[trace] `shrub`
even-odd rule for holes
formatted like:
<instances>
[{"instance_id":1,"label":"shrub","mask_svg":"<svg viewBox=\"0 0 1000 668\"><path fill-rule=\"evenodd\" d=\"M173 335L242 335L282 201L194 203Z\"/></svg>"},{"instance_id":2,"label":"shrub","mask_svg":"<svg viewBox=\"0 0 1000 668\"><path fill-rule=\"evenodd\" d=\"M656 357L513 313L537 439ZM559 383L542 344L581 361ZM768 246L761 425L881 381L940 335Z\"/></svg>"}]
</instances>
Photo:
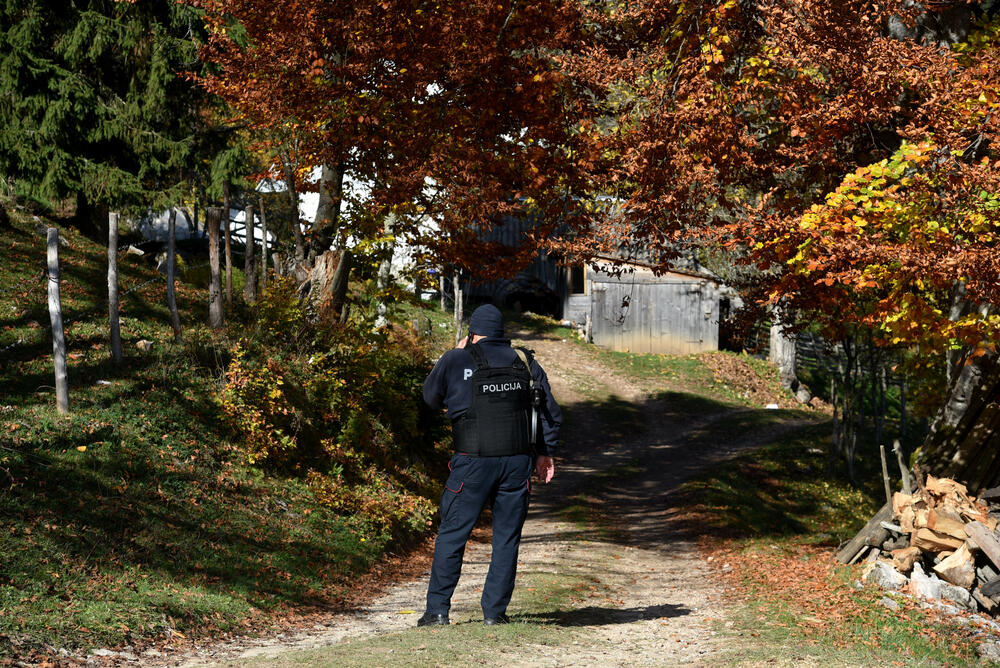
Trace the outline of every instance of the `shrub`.
<instances>
[{"instance_id":1,"label":"shrub","mask_svg":"<svg viewBox=\"0 0 1000 668\"><path fill-rule=\"evenodd\" d=\"M306 303L298 299L290 282L273 286L251 312L253 320L245 335L232 347L220 403L228 424L242 440L245 459L259 467L288 474L305 475L318 501L347 514L360 514L394 535L425 529L435 505L426 498L433 486L425 465L437 461L441 417L433 416L422 406L421 387L429 367L426 350L412 337L385 329L374 331L366 324L335 324L317 317Z\"/></svg>"}]
</instances>

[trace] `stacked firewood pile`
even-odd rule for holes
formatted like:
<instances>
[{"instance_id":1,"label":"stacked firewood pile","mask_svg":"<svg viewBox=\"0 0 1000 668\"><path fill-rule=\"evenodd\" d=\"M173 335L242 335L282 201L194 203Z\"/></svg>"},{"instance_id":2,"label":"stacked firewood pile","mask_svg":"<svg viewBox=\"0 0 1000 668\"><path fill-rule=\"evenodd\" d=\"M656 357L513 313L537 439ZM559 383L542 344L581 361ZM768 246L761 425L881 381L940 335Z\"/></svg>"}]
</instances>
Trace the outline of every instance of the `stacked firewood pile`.
<instances>
[{"instance_id":1,"label":"stacked firewood pile","mask_svg":"<svg viewBox=\"0 0 1000 668\"><path fill-rule=\"evenodd\" d=\"M989 490L978 498L970 496L965 486L951 479L928 476L925 481L917 480L918 488L913 494L897 492L861 533L838 553L839 560L849 563L862 559L867 563L862 580L889 589L902 590L924 599L939 600L970 610L980 609L1000 615L1000 535L996 534L1000 506L991 507L986 500L1000 496L1000 490Z\"/></svg>"}]
</instances>

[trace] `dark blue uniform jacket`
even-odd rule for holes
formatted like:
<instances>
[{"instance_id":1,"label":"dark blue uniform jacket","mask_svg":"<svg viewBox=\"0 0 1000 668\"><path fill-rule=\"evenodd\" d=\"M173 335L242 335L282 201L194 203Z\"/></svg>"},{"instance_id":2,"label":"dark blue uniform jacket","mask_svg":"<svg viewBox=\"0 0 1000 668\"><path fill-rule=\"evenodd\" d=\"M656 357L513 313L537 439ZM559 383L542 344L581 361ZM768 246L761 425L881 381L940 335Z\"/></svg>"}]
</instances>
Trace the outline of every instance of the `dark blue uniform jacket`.
<instances>
[{"instance_id":1,"label":"dark blue uniform jacket","mask_svg":"<svg viewBox=\"0 0 1000 668\"><path fill-rule=\"evenodd\" d=\"M425 381L423 388L423 396L426 403L433 408L439 409L447 407L447 417L453 421L461 417L469 410L471 403L471 390L469 380L476 366L472 356L463 348L456 348L449 351L440 358ZM546 402L542 409L540 418L542 438L536 454L552 456L555 452L561 421L561 410L552 395L546 373L536 361L532 361L530 371L536 387L540 387L545 392ZM478 342L491 367L511 366L517 358L515 350L511 347L509 338L486 338Z\"/></svg>"}]
</instances>

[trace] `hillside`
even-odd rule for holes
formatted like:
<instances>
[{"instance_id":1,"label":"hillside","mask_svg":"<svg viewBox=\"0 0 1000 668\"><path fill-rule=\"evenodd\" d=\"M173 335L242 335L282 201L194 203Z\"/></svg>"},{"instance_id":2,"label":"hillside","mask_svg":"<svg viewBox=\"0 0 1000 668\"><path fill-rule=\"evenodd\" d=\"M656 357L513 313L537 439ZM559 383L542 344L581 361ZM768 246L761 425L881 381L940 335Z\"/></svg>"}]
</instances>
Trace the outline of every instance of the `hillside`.
<instances>
[{"instance_id":1,"label":"hillside","mask_svg":"<svg viewBox=\"0 0 1000 668\"><path fill-rule=\"evenodd\" d=\"M227 416L225 371L240 345L246 352L243 369L263 358L292 373L319 349L312 341L291 346L281 320L263 308L236 307L226 331L213 334L201 324L208 318L205 291L197 286L198 269L179 274L178 293L185 343L174 346L165 301L165 280L147 259L119 252L124 361L118 366L108 360L106 250L70 229L61 229L62 296L69 358L70 415L61 417L55 411L50 330L41 270L45 255L45 222L15 211L12 229L0 230L4 258L0 274L0 554L0 656L29 656L37 650L117 645L252 626L289 608L336 605L349 591L352 579L378 561L388 549L404 545L425 531L432 512L433 466L437 461L438 421L421 413L415 383L428 368L418 345L386 362L378 351L403 349L353 331L343 335L370 351L338 366L346 372L369 374L366 365L381 364L396 378L410 378L402 394L384 397L413 421L397 471L382 465L374 445L354 447L339 421L328 420L332 434L323 433L322 415L302 417L319 425L315 434L359 466L336 468L327 455L275 463L250 448L240 420ZM372 411L381 383L371 380L367 392L346 397L360 416ZM373 431L357 418L353 428L395 441L377 444L391 455L401 439L388 427ZM363 512L366 499L381 512ZM303 446L288 442L289 452L299 453Z\"/></svg>"}]
</instances>

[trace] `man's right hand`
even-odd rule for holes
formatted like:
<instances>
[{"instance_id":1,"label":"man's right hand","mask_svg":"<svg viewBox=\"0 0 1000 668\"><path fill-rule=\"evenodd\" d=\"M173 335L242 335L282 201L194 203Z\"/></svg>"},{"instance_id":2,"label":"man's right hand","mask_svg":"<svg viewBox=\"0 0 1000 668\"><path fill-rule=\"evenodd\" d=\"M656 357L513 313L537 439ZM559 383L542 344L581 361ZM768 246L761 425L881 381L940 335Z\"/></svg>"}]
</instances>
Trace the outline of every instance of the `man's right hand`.
<instances>
[{"instance_id":1,"label":"man's right hand","mask_svg":"<svg viewBox=\"0 0 1000 668\"><path fill-rule=\"evenodd\" d=\"M536 460L535 472L540 481L547 483L551 481L554 475L554 459L550 456L538 456Z\"/></svg>"}]
</instances>

